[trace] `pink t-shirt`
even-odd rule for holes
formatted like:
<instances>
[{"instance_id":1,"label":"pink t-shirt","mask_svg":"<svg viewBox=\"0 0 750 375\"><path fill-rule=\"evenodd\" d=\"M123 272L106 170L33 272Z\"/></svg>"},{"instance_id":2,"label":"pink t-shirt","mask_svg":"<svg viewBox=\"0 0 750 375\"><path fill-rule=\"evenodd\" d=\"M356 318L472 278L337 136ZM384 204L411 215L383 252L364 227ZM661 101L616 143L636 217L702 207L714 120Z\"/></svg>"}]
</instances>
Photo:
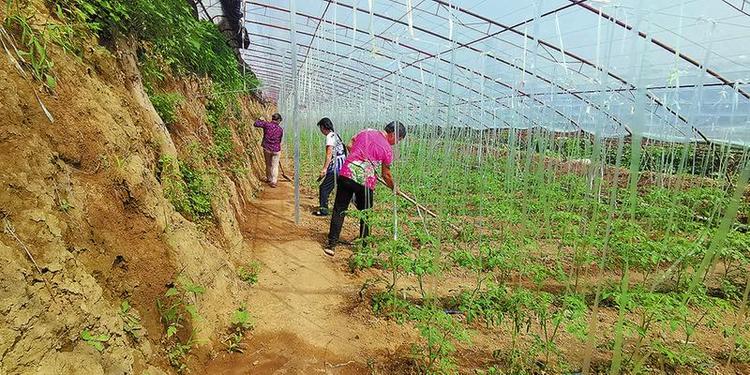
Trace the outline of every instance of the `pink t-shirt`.
<instances>
[{"instance_id":1,"label":"pink t-shirt","mask_svg":"<svg viewBox=\"0 0 750 375\"><path fill-rule=\"evenodd\" d=\"M369 189L374 190L377 182L376 172L380 169L383 164L390 166L393 160L393 156L392 147L384 136L382 132L372 129L365 129L358 133L353 139L352 146L340 172L341 176L346 177L364 186Z\"/></svg>"}]
</instances>

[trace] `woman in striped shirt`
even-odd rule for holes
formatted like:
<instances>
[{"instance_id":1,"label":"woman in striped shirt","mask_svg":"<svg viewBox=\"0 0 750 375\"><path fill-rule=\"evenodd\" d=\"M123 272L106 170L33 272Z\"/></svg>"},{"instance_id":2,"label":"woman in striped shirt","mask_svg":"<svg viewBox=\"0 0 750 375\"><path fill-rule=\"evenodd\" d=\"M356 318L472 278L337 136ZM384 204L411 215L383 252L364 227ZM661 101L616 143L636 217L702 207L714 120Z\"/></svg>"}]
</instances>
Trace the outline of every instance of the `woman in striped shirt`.
<instances>
[{"instance_id":1,"label":"woman in striped shirt","mask_svg":"<svg viewBox=\"0 0 750 375\"><path fill-rule=\"evenodd\" d=\"M318 181L322 181L319 188L319 209L312 214L316 216L328 216L328 205L329 197L334 188L335 182L346 157L346 150L339 135L334 132L334 126L331 120L327 117L321 119L317 124L321 132L326 138L326 155L324 165L318 177Z\"/></svg>"}]
</instances>

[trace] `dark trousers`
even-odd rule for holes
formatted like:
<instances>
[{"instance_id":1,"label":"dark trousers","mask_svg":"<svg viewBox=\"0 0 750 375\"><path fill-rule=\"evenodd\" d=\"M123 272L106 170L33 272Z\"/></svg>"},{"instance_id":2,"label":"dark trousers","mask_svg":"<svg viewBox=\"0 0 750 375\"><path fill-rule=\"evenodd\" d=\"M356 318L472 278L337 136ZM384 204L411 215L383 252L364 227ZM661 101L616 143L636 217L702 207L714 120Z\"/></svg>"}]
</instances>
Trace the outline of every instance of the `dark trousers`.
<instances>
[{"instance_id":1,"label":"dark trousers","mask_svg":"<svg viewBox=\"0 0 750 375\"><path fill-rule=\"evenodd\" d=\"M336 179L336 173L330 168L329 168L319 188L319 208L328 210L329 197L334 188Z\"/></svg>"},{"instance_id":2,"label":"dark trousers","mask_svg":"<svg viewBox=\"0 0 750 375\"><path fill-rule=\"evenodd\" d=\"M338 242L343 225L346 211L353 197L355 198L355 203L358 210L370 209L373 205L373 191L354 181L345 177L339 176L337 180L337 188L333 210L328 238L329 243L334 245ZM369 227L362 219L360 222L360 238L366 238L369 234Z\"/></svg>"}]
</instances>

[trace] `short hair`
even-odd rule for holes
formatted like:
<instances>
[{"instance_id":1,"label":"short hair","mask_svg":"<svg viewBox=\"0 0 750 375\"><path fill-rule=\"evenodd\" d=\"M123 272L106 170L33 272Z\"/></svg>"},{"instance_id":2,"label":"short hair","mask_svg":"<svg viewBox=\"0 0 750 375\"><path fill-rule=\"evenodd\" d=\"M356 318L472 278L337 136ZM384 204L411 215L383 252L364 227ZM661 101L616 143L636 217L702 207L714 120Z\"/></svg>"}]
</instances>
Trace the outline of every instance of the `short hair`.
<instances>
[{"instance_id":1,"label":"short hair","mask_svg":"<svg viewBox=\"0 0 750 375\"><path fill-rule=\"evenodd\" d=\"M386 134L387 133L392 133L397 132L399 139L403 139L406 137L407 133L406 127L400 122L398 121L394 121L390 123L388 123L385 127ZM396 127L398 127L397 131Z\"/></svg>"},{"instance_id":2,"label":"short hair","mask_svg":"<svg viewBox=\"0 0 750 375\"><path fill-rule=\"evenodd\" d=\"M317 124L319 128L325 129L330 131L334 131L334 126L332 122L329 118L325 117L321 119L320 119Z\"/></svg>"},{"instance_id":3,"label":"short hair","mask_svg":"<svg viewBox=\"0 0 750 375\"><path fill-rule=\"evenodd\" d=\"M279 123L282 121L282 116L278 113L274 113L272 116L272 120Z\"/></svg>"}]
</instances>

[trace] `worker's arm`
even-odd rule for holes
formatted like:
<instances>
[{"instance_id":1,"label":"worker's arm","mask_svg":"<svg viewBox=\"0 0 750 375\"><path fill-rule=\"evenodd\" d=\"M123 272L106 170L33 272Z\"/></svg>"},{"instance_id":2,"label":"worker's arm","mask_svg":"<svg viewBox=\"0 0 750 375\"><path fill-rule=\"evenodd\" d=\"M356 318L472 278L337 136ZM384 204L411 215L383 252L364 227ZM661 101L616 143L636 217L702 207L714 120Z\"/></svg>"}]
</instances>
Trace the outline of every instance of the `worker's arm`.
<instances>
[{"instance_id":1,"label":"worker's arm","mask_svg":"<svg viewBox=\"0 0 750 375\"><path fill-rule=\"evenodd\" d=\"M266 122L262 119L255 120L254 127L264 128L266 126Z\"/></svg>"},{"instance_id":2,"label":"worker's arm","mask_svg":"<svg viewBox=\"0 0 750 375\"><path fill-rule=\"evenodd\" d=\"M397 194L399 192L398 191L393 180L393 177L391 171L390 165L383 164L381 167L381 173L383 180L387 186Z\"/></svg>"},{"instance_id":3,"label":"worker's arm","mask_svg":"<svg viewBox=\"0 0 750 375\"><path fill-rule=\"evenodd\" d=\"M324 177L330 165L332 158L332 154L333 146L326 146L326 157L325 161L324 166L320 173L320 177Z\"/></svg>"}]
</instances>

